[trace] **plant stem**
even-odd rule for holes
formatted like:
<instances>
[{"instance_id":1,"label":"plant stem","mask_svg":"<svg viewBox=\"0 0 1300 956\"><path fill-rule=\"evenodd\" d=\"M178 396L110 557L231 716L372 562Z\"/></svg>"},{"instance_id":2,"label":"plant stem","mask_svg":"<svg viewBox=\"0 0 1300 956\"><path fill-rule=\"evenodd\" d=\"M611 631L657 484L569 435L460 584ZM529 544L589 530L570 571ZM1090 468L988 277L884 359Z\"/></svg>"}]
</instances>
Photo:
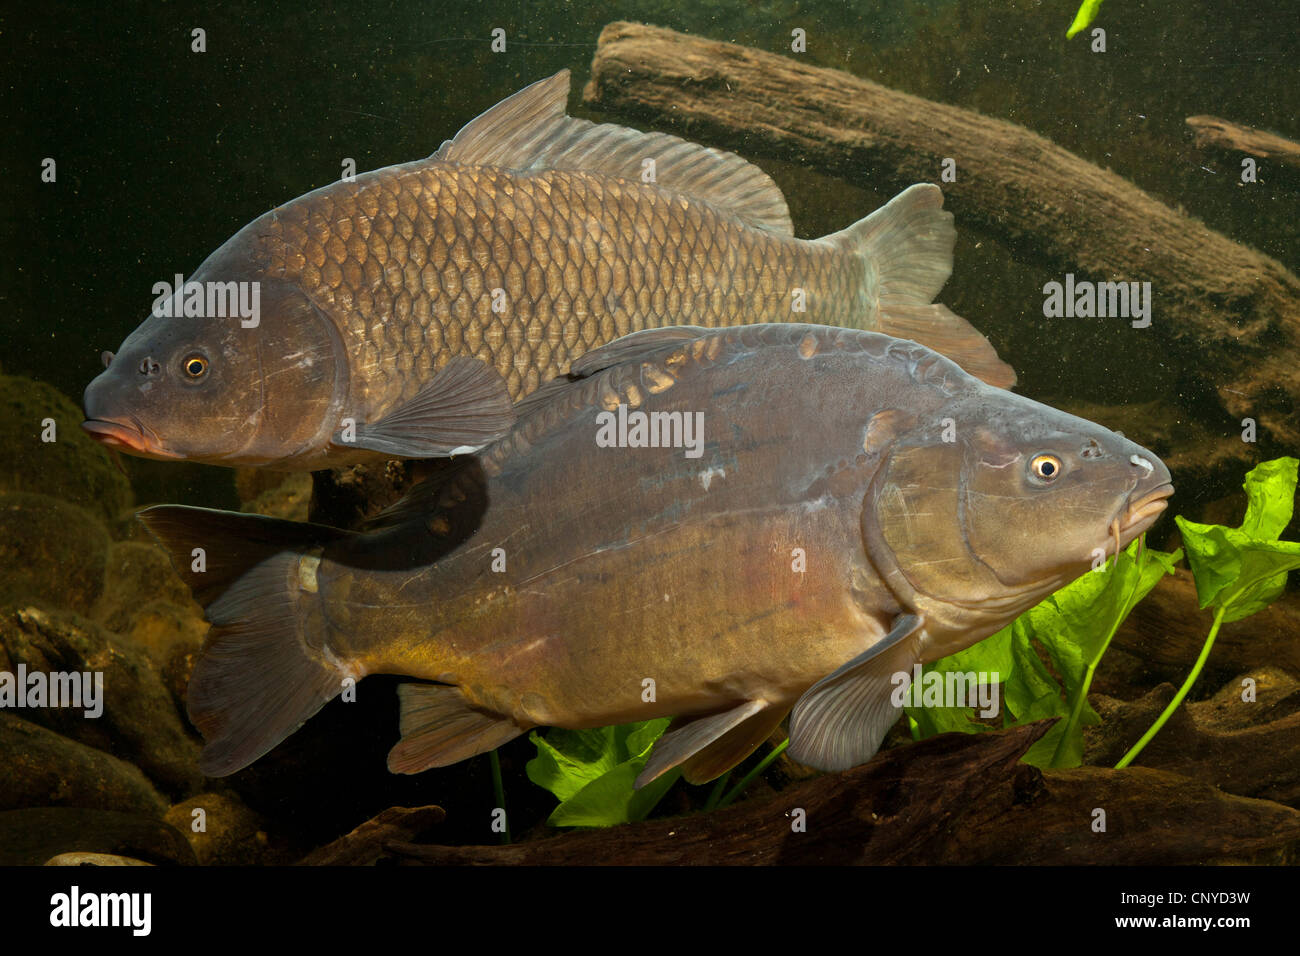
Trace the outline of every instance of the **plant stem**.
<instances>
[{"instance_id":1,"label":"plant stem","mask_svg":"<svg viewBox=\"0 0 1300 956\"><path fill-rule=\"evenodd\" d=\"M1081 713L1087 701L1087 695L1096 670L1118 628L1131 611L1134 604L1133 598L1141 581L1141 564L1139 563L1133 586L1125 600L1125 604L1095 656L1086 670L1083 681L1074 702L1063 733L1059 739L1051 761L1051 767L1059 767L1074 729L1081 718ZM1119 554L1117 551L1115 568L1118 567ZM1139 538L1139 549L1144 539L1144 535Z\"/></svg>"},{"instance_id":2,"label":"plant stem","mask_svg":"<svg viewBox=\"0 0 1300 956\"><path fill-rule=\"evenodd\" d=\"M505 805L504 789L499 757L497 751L493 750L489 754L495 800L496 806L505 812ZM505 814L506 827L505 831L499 835L501 843L509 845L512 841L508 813Z\"/></svg>"},{"instance_id":3,"label":"plant stem","mask_svg":"<svg viewBox=\"0 0 1300 956\"><path fill-rule=\"evenodd\" d=\"M1174 697L1151 727L1143 736L1121 759L1116 765L1117 770L1129 765L1140 753L1148 742L1154 737L1185 698L1199 675L1210 653L1226 611L1226 605L1219 607L1202 650L1189 675Z\"/></svg>"},{"instance_id":4,"label":"plant stem","mask_svg":"<svg viewBox=\"0 0 1300 956\"><path fill-rule=\"evenodd\" d=\"M703 808L705 812L712 810L716 807L723 793L724 788L731 775L731 771L727 770L716 782Z\"/></svg>"},{"instance_id":5,"label":"plant stem","mask_svg":"<svg viewBox=\"0 0 1300 956\"><path fill-rule=\"evenodd\" d=\"M749 784L769 766L787 747L789 743L788 738L777 746L754 768L742 779L718 805L719 809L727 806L743 792Z\"/></svg>"}]
</instances>

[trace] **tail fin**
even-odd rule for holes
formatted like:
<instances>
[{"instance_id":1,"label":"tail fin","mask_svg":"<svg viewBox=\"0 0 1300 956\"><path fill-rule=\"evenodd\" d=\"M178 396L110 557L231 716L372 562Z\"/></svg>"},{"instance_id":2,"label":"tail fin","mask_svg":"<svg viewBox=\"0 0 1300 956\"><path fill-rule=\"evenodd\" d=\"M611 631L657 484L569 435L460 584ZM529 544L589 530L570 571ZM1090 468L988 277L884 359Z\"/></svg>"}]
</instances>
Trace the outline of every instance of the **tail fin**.
<instances>
[{"instance_id":1,"label":"tail fin","mask_svg":"<svg viewBox=\"0 0 1300 956\"><path fill-rule=\"evenodd\" d=\"M189 683L188 715L207 741L198 766L208 776L226 776L251 764L293 733L342 689L342 680L353 675L323 650L319 635L308 635L301 600L314 592L317 557L310 552L347 533L324 527L206 509L167 505L148 508L138 516L170 553L175 567L204 608L213 627Z\"/></svg>"},{"instance_id":2,"label":"tail fin","mask_svg":"<svg viewBox=\"0 0 1300 956\"><path fill-rule=\"evenodd\" d=\"M824 239L847 252L867 257L874 265L878 279L879 332L916 341L953 359L968 372L997 387L1010 388L1017 380L1013 369L1001 360L988 340L970 324L941 305L931 304L951 273L955 232L951 214L942 210L942 191L931 183L910 186L884 206L848 228Z\"/></svg>"}]
</instances>

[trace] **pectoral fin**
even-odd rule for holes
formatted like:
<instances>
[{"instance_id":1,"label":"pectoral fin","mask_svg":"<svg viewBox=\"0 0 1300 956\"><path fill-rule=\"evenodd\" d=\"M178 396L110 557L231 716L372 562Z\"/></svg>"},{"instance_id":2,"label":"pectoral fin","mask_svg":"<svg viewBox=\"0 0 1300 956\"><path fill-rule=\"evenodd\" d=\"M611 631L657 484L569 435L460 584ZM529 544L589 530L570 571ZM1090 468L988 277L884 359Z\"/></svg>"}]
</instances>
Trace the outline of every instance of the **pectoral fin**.
<instances>
[{"instance_id":1,"label":"pectoral fin","mask_svg":"<svg viewBox=\"0 0 1300 956\"><path fill-rule=\"evenodd\" d=\"M524 730L507 717L473 709L457 686L407 683L399 686L401 741L389 752L388 765L390 772L412 774L432 768L446 766L492 750L522 734Z\"/></svg>"},{"instance_id":2,"label":"pectoral fin","mask_svg":"<svg viewBox=\"0 0 1300 956\"><path fill-rule=\"evenodd\" d=\"M655 743L645 767L635 780L635 787L639 789L674 767L700 757L701 761L692 768L698 773L707 773L716 759L706 755L706 750L716 744L719 749L713 753L735 752L739 746L735 741L747 738L750 734L742 734L732 740L728 740L729 732L742 729L742 725L771 707L766 701L752 699L722 713L687 719L678 727L673 727ZM737 760L748 754L763 738L759 737ZM712 777L705 777L696 782L703 782Z\"/></svg>"},{"instance_id":3,"label":"pectoral fin","mask_svg":"<svg viewBox=\"0 0 1300 956\"><path fill-rule=\"evenodd\" d=\"M789 756L795 761L823 770L842 770L859 765L873 756L902 709L894 701L899 684L894 678L897 673L909 674L919 660L915 640L909 640L923 624L917 615L906 614L897 617L889 634L875 645L812 686L797 702L791 715Z\"/></svg>"},{"instance_id":4,"label":"pectoral fin","mask_svg":"<svg viewBox=\"0 0 1300 956\"><path fill-rule=\"evenodd\" d=\"M515 420L515 414L506 383L496 370L481 360L467 356L456 356L439 371L431 382L408 402L390 411L377 421L342 429L333 436L332 443L340 448L354 447L402 458L428 458L471 453L508 433Z\"/></svg>"}]
</instances>

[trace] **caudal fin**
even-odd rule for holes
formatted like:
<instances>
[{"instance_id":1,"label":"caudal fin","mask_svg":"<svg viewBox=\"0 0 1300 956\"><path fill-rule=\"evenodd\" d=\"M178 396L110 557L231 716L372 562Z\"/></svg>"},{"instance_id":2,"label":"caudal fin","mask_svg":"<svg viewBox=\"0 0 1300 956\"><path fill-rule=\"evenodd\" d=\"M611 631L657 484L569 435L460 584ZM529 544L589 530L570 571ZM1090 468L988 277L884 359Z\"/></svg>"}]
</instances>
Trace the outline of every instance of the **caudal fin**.
<instances>
[{"instance_id":1,"label":"caudal fin","mask_svg":"<svg viewBox=\"0 0 1300 956\"><path fill-rule=\"evenodd\" d=\"M345 534L333 529L249 515L171 505L146 508L138 516L171 554L173 563L204 608L212 627L188 688L188 715L207 741L198 766L208 776L226 776L251 764L293 733L341 690L349 671L322 653L319 636L308 635L301 603L314 597L317 558L309 552Z\"/></svg>"},{"instance_id":2,"label":"caudal fin","mask_svg":"<svg viewBox=\"0 0 1300 956\"><path fill-rule=\"evenodd\" d=\"M879 310L878 331L920 343L956 361L965 370L992 385L1009 389L1016 381L1015 371L998 357L995 349L977 329L942 305L931 304L951 273L952 253L956 235L952 215L942 209L942 190L931 184L915 184L864 219L824 240L850 253L863 256L875 265Z\"/></svg>"}]
</instances>

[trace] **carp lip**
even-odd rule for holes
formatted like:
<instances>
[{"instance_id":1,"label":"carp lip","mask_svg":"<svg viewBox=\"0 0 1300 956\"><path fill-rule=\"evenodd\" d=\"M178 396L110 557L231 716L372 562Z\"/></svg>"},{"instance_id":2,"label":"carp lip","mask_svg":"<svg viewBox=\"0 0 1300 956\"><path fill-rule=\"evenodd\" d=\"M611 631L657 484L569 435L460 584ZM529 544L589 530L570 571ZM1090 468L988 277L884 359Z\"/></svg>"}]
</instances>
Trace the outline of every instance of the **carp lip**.
<instances>
[{"instance_id":1,"label":"carp lip","mask_svg":"<svg viewBox=\"0 0 1300 956\"><path fill-rule=\"evenodd\" d=\"M134 419L130 425L103 419L89 419L82 422L82 428L96 441L112 449L123 449L135 455L157 459L172 459L178 457L163 450L155 436Z\"/></svg>"},{"instance_id":2,"label":"carp lip","mask_svg":"<svg viewBox=\"0 0 1300 956\"><path fill-rule=\"evenodd\" d=\"M1135 501L1129 502L1125 513L1120 520L1119 531L1124 534L1132 532L1134 537L1149 528L1167 505L1167 499L1175 492L1172 483L1166 482Z\"/></svg>"}]
</instances>

